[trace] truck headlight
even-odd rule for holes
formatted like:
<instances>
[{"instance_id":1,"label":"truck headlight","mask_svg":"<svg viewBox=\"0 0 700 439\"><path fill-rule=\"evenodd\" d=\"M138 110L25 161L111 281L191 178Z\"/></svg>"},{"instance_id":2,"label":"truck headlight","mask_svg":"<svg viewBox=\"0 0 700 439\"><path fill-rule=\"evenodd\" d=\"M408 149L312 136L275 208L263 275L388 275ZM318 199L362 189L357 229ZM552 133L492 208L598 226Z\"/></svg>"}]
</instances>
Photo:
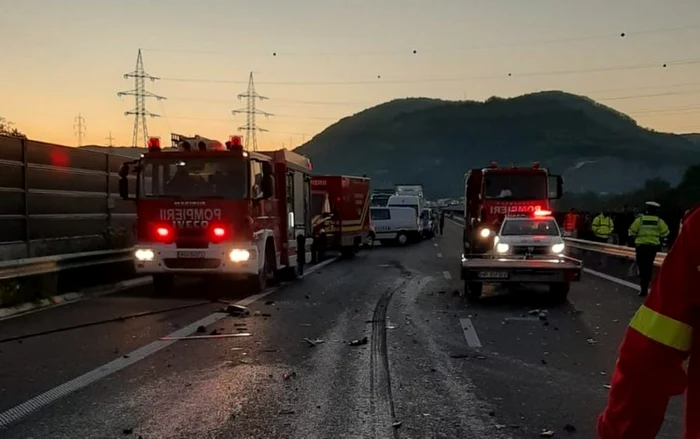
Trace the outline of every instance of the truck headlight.
<instances>
[{"instance_id":1,"label":"truck headlight","mask_svg":"<svg viewBox=\"0 0 700 439\"><path fill-rule=\"evenodd\" d=\"M149 249L137 249L134 254L135 258L139 261L151 261L154 259L155 255L153 251Z\"/></svg>"},{"instance_id":2,"label":"truck headlight","mask_svg":"<svg viewBox=\"0 0 700 439\"><path fill-rule=\"evenodd\" d=\"M482 228L479 233L479 235L483 238L488 238L491 234L491 230L487 228Z\"/></svg>"},{"instance_id":3,"label":"truck headlight","mask_svg":"<svg viewBox=\"0 0 700 439\"><path fill-rule=\"evenodd\" d=\"M565 248L565 244L563 243L559 243L552 245L551 250L551 251L556 254L561 254L563 253Z\"/></svg>"},{"instance_id":4,"label":"truck headlight","mask_svg":"<svg viewBox=\"0 0 700 439\"><path fill-rule=\"evenodd\" d=\"M247 250L235 249L229 253L229 257L232 262L241 262L249 260L250 256L250 254Z\"/></svg>"},{"instance_id":5,"label":"truck headlight","mask_svg":"<svg viewBox=\"0 0 700 439\"><path fill-rule=\"evenodd\" d=\"M499 243L496 245L496 249L497 253L503 254L508 252L509 250L509 245L505 243Z\"/></svg>"}]
</instances>

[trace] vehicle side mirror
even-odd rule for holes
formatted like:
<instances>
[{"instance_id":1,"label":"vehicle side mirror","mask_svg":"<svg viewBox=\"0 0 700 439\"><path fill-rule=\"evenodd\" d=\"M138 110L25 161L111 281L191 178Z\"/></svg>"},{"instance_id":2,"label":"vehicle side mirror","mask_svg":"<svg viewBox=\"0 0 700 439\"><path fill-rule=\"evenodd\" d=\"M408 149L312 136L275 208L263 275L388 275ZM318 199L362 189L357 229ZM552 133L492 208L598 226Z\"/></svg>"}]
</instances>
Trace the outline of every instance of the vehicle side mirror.
<instances>
[{"instance_id":1,"label":"vehicle side mirror","mask_svg":"<svg viewBox=\"0 0 700 439\"><path fill-rule=\"evenodd\" d=\"M124 200L129 200L129 187L128 180L126 176L124 176L119 178L119 191L120 197Z\"/></svg>"},{"instance_id":2,"label":"vehicle side mirror","mask_svg":"<svg viewBox=\"0 0 700 439\"><path fill-rule=\"evenodd\" d=\"M549 175L549 199L558 199L562 198L563 194L563 180L562 176L558 175Z\"/></svg>"},{"instance_id":3,"label":"vehicle side mirror","mask_svg":"<svg viewBox=\"0 0 700 439\"><path fill-rule=\"evenodd\" d=\"M129 174L130 170L128 163L123 163L120 167L118 172L119 178L120 176L119 183L119 193L121 198L125 200L129 200L129 187L127 178Z\"/></svg>"},{"instance_id":4,"label":"vehicle side mirror","mask_svg":"<svg viewBox=\"0 0 700 439\"><path fill-rule=\"evenodd\" d=\"M265 175L264 166L263 167L263 172L262 185L261 183L262 189L263 199L271 199L274 195L274 178L271 174Z\"/></svg>"}]
</instances>

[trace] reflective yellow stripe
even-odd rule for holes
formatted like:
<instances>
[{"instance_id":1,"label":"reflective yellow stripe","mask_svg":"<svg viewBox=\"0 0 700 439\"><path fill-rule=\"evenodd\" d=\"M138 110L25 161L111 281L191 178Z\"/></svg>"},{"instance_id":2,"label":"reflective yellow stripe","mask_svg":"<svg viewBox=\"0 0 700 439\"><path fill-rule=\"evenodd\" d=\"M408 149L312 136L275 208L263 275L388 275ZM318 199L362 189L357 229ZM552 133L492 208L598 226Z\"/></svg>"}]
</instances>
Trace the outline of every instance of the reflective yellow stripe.
<instances>
[{"instance_id":1,"label":"reflective yellow stripe","mask_svg":"<svg viewBox=\"0 0 700 439\"><path fill-rule=\"evenodd\" d=\"M663 315L645 306L641 306L631 321L630 326L645 336L660 343L680 351L689 352L691 348L693 331L691 326L679 321Z\"/></svg>"}]
</instances>

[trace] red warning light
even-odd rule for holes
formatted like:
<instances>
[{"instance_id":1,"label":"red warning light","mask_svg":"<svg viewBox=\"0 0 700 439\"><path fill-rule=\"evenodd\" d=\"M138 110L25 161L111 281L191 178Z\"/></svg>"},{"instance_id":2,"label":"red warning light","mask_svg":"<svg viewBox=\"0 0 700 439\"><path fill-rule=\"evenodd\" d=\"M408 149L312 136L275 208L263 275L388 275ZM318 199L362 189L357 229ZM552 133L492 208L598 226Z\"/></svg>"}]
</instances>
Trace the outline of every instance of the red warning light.
<instances>
[{"instance_id":1,"label":"red warning light","mask_svg":"<svg viewBox=\"0 0 700 439\"><path fill-rule=\"evenodd\" d=\"M241 150L243 147L242 142L242 138L239 136L231 136L229 141L225 143L228 150Z\"/></svg>"},{"instance_id":2,"label":"red warning light","mask_svg":"<svg viewBox=\"0 0 700 439\"><path fill-rule=\"evenodd\" d=\"M223 237L225 234L225 229L221 227L215 227L213 230L213 235L217 237Z\"/></svg>"},{"instance_id":3,"label":"red warning light","mask_svg":"<svg viewBox=\"0 0 700 439\"><path fill-rule=\"evenodd\" d=\"M160 138L156 137L152 137L148 139L148 150L151 151L160 151L161 148L160 143Z\"/></svg>"},{"instance_id":4,"label":"red warning light","mask_svg":"<svg viewBox=\"0 0 700 439\"><path fill-rule=\"evenodd\" d=\"M537 210L533 212L533 215L536 217L542 217L551 216L552 212L548 210Z\"/></svg>"},{"instance_id":5,"label":"red warning light","mask_svg":"<svg viewBox=\"0 0 700 439\"><path fill-rule=\"evenodd\" d=\"M156 229L156 233L158 237L164 239L164 238L168 238L170 235L170 231L168 228L164 227L159 227L157 228Z\"/></svg>"}]
</instances>

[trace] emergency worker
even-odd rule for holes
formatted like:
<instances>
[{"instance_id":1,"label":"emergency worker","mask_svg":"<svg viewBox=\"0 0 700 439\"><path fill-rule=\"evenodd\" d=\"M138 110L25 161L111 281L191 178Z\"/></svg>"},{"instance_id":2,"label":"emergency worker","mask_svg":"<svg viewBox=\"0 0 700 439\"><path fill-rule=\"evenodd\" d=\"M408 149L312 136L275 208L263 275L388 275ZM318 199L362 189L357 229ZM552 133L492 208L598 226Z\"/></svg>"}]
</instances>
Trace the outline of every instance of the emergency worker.
<instances>
[{"instance_id":1,"label":"emergency worker","mask_svg":"<svg viewBox=\"0 0 700 439\"><path fill-rule=\"evenodd\" d=\"M611 236L614 226L613 221L610 216L607 212L602 212L594 218L591 225L592 231L594 235L594 240L598 242L608 242Z\"/></svg>"},{"instance_id":2,"label":"emergency worker","mask_svg":"<svg viewBox=\"0 0 700 439\"><path fill-rule=\"evenodd\" d=\"M570 236L575 238L577 234L578 224L578 215L573 207L571 208L565 218L564 225L564 231Z\"/></svg>"},{"instance_id":3,"label":"emergency worker","mask_svg":"<svg viewBox=\"0 0 700 439\"><path fill-rule=\"evenodd\" d=\"M655 439L664 420L666 410L671 396L686 393L684 439L700 439L700 342L700 338L694 338L692 332L700 330L700 295L696 291L700 282L700 210L697 205L684 219L683 228L673 246L668 253L652 286L649 296L632 319L621 344L606 407L597 422L597 434L600 439ZM687 374L683 363L689 356Z\"/></svg>"},{"instance_id":4,"label":"emergency worker","mask_svg":"<svg viewBox=\"0 0 700 439\"><path fill-rule=\"evenodd\" d=\"M656 255L660 248L662 239L666 238L669 234L669 229L667 225L658 215L659 204L655 202L651 201L646 203L646 212L642 215L634 220L629 229L629 236L634 239L634 243L636 248L636 262L639 271L640 285L640 296L646 296L651 278Z\"/></svg>"},{"instance_id":5,"label":"emergency worker","mask_svg":"<svg viewBox=\"0 0 700 439\"><path fill-rule=\"evenodd\" d=\"M439 225L439 231L440 235L443 235L445 220L445 214L444 210L441 210L440 212Z\"/></svg>"}]
</instances>

